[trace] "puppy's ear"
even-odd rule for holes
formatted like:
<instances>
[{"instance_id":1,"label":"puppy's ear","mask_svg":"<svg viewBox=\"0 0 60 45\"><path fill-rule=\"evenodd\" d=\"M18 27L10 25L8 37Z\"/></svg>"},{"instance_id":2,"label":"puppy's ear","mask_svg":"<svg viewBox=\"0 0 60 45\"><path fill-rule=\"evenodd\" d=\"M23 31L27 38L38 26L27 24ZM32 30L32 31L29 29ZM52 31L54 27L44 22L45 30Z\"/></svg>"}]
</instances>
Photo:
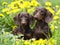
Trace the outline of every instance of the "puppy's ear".
<instances>
[{"instance_id":1,"label":"puppy's ear","mask_svg":"<svg viewBox=\"0 0 60 45\"><path fill-rule=\"evenodd\" d=\"M19 15L21 14L16 15L14 18L13 18L16 25L19 25Z\"/></svg>"},{"instance_id":2,"label":"puppy's ear","mask_svg":"<svg viewBox=\"0 0 60 45\"><path fill-rule=\"evenodd\" d=\"M29 24L32 24L34 21L34 17L33 16L29 14Z\"/></svg>"},{"instance_id":3,"label":"puppy's ear","mask_svg":"<svg viewBox=\"0 0 60 45\"><path fill-rule=\"evenodd\" d=\"M48 23L51 21L52 21L53 17L52 13L51 12L47 10L45 18L45 22Z\"/></svg>"},{"instance_id":4,"label":"puppy's ear","mask_svg":"<svg viewBox=\"0 0 60 45\"><path fill-rule=\"evenodd\" d=\"M37 9L36 9L33 14L34 16L37 12Z\"/></svg>"}]
</instances>

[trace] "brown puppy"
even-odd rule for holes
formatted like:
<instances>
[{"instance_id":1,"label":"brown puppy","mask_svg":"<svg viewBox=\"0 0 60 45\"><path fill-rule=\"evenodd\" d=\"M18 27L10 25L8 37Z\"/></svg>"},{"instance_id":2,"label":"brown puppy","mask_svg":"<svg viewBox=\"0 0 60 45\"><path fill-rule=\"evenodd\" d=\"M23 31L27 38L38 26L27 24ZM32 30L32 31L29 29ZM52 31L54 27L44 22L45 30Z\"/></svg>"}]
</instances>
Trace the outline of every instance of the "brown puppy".
<instances>
[{"instance_id":1,"label":"brown puppy","mask_svg":"<svg viewBox=\"0 0 60 45\"><path fill-rule=\"evenodd\" d=\"M37 40L41 38L44 39L52 37L52 34L50 29L48 25L48 23L52 20L53 16L52 15L46 8L42 7L38 7L35 11L34 13L34 17L37 21L37 23L36 23L33 33L34 31L33 36L33 37L37 39Z\"/></svg>"},{"instance_id":2,"label":"brown puppy","mask_svg":"<svg viewBox=\"0 0 60 45\"><path fill-rule=\"evenodd\" d=\"M33 33L31 28L29 26L31 22L32 17L26 12L21 12L21 13L14 17L14 20L17 25L19 25L19 27L14 30L13 33L14 34L23 34L24 36L24 40L31 39L32 37L32 33Z\"/></svg>"}]
</instances>

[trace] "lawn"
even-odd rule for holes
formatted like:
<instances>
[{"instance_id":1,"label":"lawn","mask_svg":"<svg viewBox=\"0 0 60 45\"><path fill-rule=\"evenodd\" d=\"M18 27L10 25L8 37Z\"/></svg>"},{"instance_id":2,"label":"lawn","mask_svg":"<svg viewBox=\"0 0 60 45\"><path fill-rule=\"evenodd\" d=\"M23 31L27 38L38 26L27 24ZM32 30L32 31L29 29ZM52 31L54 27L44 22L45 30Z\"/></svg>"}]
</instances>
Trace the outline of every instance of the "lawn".
<instances>
[{"instance_id":1,"label":"lawn","mask_svg":"<svg viewBox=\"0 0 60 45\"><path fill-rule=\"evenodd\" d=\"M60 1L58 0L1 0L0 3L0 45L60 45L60 17L59 19L60 15ZM46 40L41 39L37 40L33 39L27 40L19 39L17 38L22 35L19 34L18 36L16 35L11 34L11 33L17 26L15 24L13 19L15 15L16 15L21 12L28 12L29 14L33 15L33 13L37 6L38 8L39 6L43 6L50 11L53 15L53 19L49 24L50 27L52 32L52 36L49 40L45 39ZM35 27L33 26L29 26L33 29ZM23 5L20 3L23 2ZM28 6L28 4L29 4L29 5ZM26 10L27 10L28 11L26 11Z\"/></svg>"}]
</instances>

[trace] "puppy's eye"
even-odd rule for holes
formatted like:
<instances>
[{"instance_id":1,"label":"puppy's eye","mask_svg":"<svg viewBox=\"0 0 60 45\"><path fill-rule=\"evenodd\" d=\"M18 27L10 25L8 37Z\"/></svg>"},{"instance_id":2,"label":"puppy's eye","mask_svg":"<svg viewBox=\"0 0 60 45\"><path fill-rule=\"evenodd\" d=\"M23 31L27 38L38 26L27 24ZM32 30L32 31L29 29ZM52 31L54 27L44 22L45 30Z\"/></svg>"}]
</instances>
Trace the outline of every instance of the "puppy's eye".
<instances>
[{"instance_id":1,"label":"puppy's eye","mask_svg":"<svg viewBox=\"0 0 60 45\"><path fill-rule=\"evenodd\" d=\"M41 10L41 12L45 12L43 11Z\"/></svg>"}]
</instances>

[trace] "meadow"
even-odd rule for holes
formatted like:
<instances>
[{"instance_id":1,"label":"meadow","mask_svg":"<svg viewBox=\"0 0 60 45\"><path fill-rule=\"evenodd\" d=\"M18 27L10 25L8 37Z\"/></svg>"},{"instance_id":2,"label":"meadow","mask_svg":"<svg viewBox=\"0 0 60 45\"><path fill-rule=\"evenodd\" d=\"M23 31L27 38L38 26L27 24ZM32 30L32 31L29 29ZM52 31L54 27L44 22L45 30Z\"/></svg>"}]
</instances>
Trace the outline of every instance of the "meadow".
<instances>
[{"instance_id":1,"label":"meadow","mask_svg":"<svg viewBox=\"0 0 60 45\"><path fill-rule=\"evenodd\" d=\"M59 33L60 29L60 1L58 0L1 0L0 3L0 45L60 45L60 31ZM53 14L53 19L49 24L50 27L52 32L52 36L49 40L45 39L46 40L41 39L37 40L33 39L27 40L19 39L17 38L22 35L19 34L18 36L16 35L11 34L11 33L17 26L15 24L13 19L15 15L16 15L21 12L27 12L33 16L33 13L36 8L37 7L41 7L39 6L43 6ZM34 26L35 25L31 26L33 25L30 26L33 30Z\"/></svg>"}]
</instances>

